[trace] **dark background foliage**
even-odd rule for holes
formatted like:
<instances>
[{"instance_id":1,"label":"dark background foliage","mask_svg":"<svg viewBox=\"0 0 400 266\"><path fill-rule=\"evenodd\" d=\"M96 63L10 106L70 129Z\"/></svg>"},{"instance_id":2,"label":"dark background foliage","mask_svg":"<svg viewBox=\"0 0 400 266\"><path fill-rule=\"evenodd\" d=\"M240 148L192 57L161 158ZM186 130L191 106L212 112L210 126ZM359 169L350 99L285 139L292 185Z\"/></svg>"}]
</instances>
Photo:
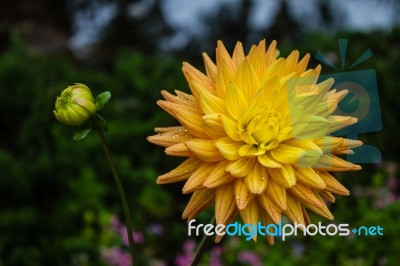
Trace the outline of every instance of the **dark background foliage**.
<instances>
[{"instance_id":1,"label":"dark background foliage","mask_svg":"<svg viewBox=\"0 0 400 266\"><path fill-rule=\"evenodd\" d=\"M318 51L330 54L338 65L338 39L349 38L348 62L353 62L369 47L375 56L354 69L375 69L377 74L383 131L359 135L363 141L380 149L382 156L382 164L365 164L360 172L338 175L338 179L353 192L349 197L338 197L332 208L336 223L348 223L352 226L379 225L384 228L384 236L347 238L339 237L293 237L285 243L279 240L271 248L262 240L256 243L247 242L243 239L223 240L220 258L226 265L258 265L243 260L243 252L249 252L265 263L275 265L395 265L399 259L400 240L398 221L400 214L398 169L399 131L398 77L400 70L400 26L389 29L364 32L350 31L339 27L345 16L334 8L331 1L315 1L317 14L312 18L314 27L294 16L287 1L282 1L271 25L255 29L248 22L253 1L247 0L234 7L222 3L215 15L204 15L205 32L200 36L191 36L183 47L166 49L163 45L177 30L166 22L160 0L152 0L144 16L130 17L126 11L131 5L141 1L85 0L68 0L56 1L44 0L24 1L1 2L0 17L0 176L0 265L107 265L103 255L104 248L123 247L121 237L107 228L111 218L115 216L123 217L119 198L99 142L94 134L78 144L71 139L73 130L57 123L52 113L56 96L69 85L76 82L88 84L95 95L107 89L112 92L112 99L102 113L109 123L110 131L106 134L115 157L131 207L134 225L144 238L138 245L141 265L179 265L177 258L185 255L183 248L187 242L186 224L180 217L189 197L181 195L182 184L160 186L155 184L156 177L174 168L182 159L166 157L161 148L148 143L145 138L153 132L154 127L176 125L175 121L156 106L162 89L189 91L180 69L182 60L187 61L203 70L201 63L201 51L213 56L217 39L223 40L230 52L238 39L248 48L263 38L277 40L282 55L286 56L293 49L299 49L301 54L310 53L313 58ZM83 11L95 14L97 5L114 4L116 12L114 17L91 46L78 51L70 48L68 42L75 32L76 14ZM200 216L199 221L206 223L212 210ZM211 252L202 261L207 266L214 258ZM397 1L391 1L392 8L400 9ZM333 72L329 67L323 67L323 73ZM159 232L154 231L154 225L164 229ZM319 217L313 216L313 221L318 223ZM311 65L320 63L313 59Z\"/></svg>"}]
</instances>

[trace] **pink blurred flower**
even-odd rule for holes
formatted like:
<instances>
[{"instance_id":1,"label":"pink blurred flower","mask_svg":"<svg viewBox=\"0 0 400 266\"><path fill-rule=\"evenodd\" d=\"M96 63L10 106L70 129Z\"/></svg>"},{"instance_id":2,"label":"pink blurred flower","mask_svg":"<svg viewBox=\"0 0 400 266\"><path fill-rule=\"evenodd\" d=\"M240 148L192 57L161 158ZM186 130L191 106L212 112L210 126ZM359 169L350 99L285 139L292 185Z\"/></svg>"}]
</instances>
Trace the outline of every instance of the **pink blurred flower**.
<instances>
[{"instance_id":1,"label":"pink blurred flower","mask_svg":"<svg viewBox=\"0 0 400 266\"><path fill-rule=\"evenodd\" d=\"M244 251L240 252L237 258L239 262L251 264L249 265L253 266L262 266L262 262L260 256L253 252L249 251Z\"/></svg>"},{"instance_id":2,"label":"pink blurred flower","mask_svg":"<svg viewBox=\"0 0 400 266\"><path fill-rule=\"evenodd\" d=\"M105 263L110 266L131 266L132 264L132 260L130 254L118 248L112 248L110 249L102 249L101 254L102 257Z\"/></svg>"},{"instance_id":3,"label":"pink blurred flower","mask_svg":"<svg viewBox=\"0 0 400 266\"><path fill-rule=\"evenodd\" d=\"M210 265L213 266L222 266L223 264L221 257L223 250L220 246L217 246L212 248L210 254L211 252L211 256Z\"/></svg>"}]
</instances>

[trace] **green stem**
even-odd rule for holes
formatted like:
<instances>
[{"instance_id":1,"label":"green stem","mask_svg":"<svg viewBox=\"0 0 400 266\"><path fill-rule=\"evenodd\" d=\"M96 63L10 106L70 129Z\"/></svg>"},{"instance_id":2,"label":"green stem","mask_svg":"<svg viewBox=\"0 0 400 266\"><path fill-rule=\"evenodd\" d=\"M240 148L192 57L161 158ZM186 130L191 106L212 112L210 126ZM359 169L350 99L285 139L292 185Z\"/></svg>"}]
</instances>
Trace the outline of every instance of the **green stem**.
<instances>
[{"instance_id":1,"label":"green stem","mask_svg":"<svg viewBox=\"0 0 400 266\"><path fill-rule=\"evenodd\" d=\"M210 237L205 234L204 234L197 248L192 261L191 264L191 266L195 266L199 263L202 256L206 250L207 245L205 244L209 241L206 240L212 239ZM215 220L215 216L213 216L213 217L209 223L212 224L214 224Z\"/></svg>"},{"instance_id":2,"label":"green stem","mask_svg":"<svg viewBox=\"0 0 400 266\"><path fill-rule=\"evenodd\" d=\"M129 246L130 253L132 257L132 262L133 262L137 259L134 255L134 249L133 230L129 208L129 207L124 191L121 181L117 173L115 164L112 158L108 143L107 142L103 133L99 131L97 131L98 134L100 139L111 170L117 187L118 191L122 204L124 212L126 225L127 225L127 231ZM135 263L132 265L136 265Z\"/></svg>"}]
</instances>

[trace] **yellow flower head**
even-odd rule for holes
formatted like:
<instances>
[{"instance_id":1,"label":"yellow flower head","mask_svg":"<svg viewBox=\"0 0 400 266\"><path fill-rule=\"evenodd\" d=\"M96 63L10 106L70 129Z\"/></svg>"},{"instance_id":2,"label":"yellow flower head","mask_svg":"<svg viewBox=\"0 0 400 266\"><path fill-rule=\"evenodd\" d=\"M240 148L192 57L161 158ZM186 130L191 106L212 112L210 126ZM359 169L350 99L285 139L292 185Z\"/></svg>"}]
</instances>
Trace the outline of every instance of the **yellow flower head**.
<instances>
[{"instance_id":1,"label":"yellow flower head","mask_svg":"<svg viewBox=\"0 0 400 266\"><path fill-rule=\"evenodd\" d=\"M192 193L191 199L182 215L183 219L192 219L209 205L215 202L216 224L230 224L239 213L244 223L255 224L260 220L263 224L280 223L282 214L292 221L307 225L309 221L307 209L329 219L334 219L323 199L335 202L334 194L349 195L349 191L338 182L329 172L358 170L362 168L336 156L352 153L351 149L361 145L361 141L334 137L328 134L357 122L357 118L332 115L341 99L347 94L346 90L329 90L335 81L332 79L316 84L321 67L306 69L310 57L308 53L299 62L299 51L294 51L286 58L277 58L276 41L272 42L267 51L265 41L261 41L258 46L253 46L246 57L241 42L238 42L232 55L229 55L222 42L218 42L216 53L216 64L203 52L206 74L202 73L188 63L183 63L183 72L189 85L192 95L177 91L175 95L162 91L165 100L157 101L158 105L179 121L181 126L154 129L158 134L147 138L151 142L164 147L168 155L188 157L180 166L170 172L158 177L157 183L162 184L187 180L183 188L183 193ZM273 238L269 236L269 241L273 244Z\"/></svg>"},{"instance_id":2,"label":"yellow flower head","mask_svg":"<svg viewBox=\"0 0 400 266\"><path fill-rule=\"evenodd\" d=\"M75 85L67 87L56 100L54 114L58 121L64 124L71 126L79 126L85 124L89 119L92 116L96 113L96 106L95 101L90 90L86 85L77 83Z\"/></svg>"}]
</instances>

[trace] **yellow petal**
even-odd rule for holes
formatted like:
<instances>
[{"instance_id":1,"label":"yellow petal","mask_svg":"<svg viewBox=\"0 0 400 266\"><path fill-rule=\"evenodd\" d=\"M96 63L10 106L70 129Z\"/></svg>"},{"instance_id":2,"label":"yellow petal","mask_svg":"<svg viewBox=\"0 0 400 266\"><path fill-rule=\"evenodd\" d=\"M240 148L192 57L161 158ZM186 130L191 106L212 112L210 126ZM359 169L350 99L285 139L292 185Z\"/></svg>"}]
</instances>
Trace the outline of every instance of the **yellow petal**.
<instances>
[{"instance_id":1,"label":"yellow petal","mask_svg":"<svg viewBox=\"0 0 400 266\"><path fill-rule=\"evenodd\" d=\"M230 221L231 217L235 212L237 210L234 195L233 186L230 184L228 184L217 188L215 194L215 209L216 223L219 224L225 224L225 225Z\"/></svg>"},{"instance_id":2,"label":"yellow petal","mask_svg":"<svg viewBox=\"0 0 400 266\"><path fill-rule=\"evenodd\" d=\"M185 209L182 215L182 219L185 219L190 220L196 217L201 211L205 209L214 201L215 195L215 190L211 189L202 189L194 192L193 193L190 200Z\"/></svg>"},{"instance_id":3,"label":"yellow petal","mask_svg":"<svg viewBox=\"0 0 400 266\"><path fill-rule=\"evenodd\" d=\"M284 143L288 145L302 149L305 153L297 162L296 165L300 167L311 167L315 165L319 160L322 156L323 152L320 147L310 140L305 140L289 139L291 140L286 140Z\"/></svg>"},{"instance_id":4,"label":"yellow petal","mask_svg":"<svg viewBox=\"0 0 400 266\"><path fill-rule=\"evenodd\" d=\"M259 44L256 46L254 45L252 46L248 56L247 55L247 59L254 69L254 70L258 77L261 77L264 72L265 72L266 66L266 52L265 54L266 49L266 45L265 40L261 40Z\"/></svg>"},{"instance_id":5,"label":"yellow petal","mask_svg":"<svg viewBox=\"0 0 400 266\"><path fill-rule=\"evenodd\" d=\"M191 102L193 104L197 105L196 101L193 95L189 94L186 93L178 90L175 90L176 95L183 99L186 102Z\"/></svg>"},{"instance_id":6,"label":"yellow petal","mask_svg":"<svg viewBox=\"0 0 400 266\"><path fill-rule=\"evenodd\" d=\"M282 165L274 159L272 157L269 152L264 154L257 157L257 158L259 162L260 163L264 166L268 168L282 168Z\"/></svg>"},{"instance_id":7,"label":"yellow petal","mask_svg":"<svg viewBox=\"0 0 400 266\"><path fill-rule=\"evenodd\" d=\"M303 78L307 78L308 80L308 84L315 84L318 79L321 68L321 66L319 65L314 69L310 69L302 73L301 76Z\"/></svg>"},{"instance_id":8,"label":"yellow petal","mask_svg":"<svg viewBox=\"0 0 400 266\"><path fill-rule=\"evenodd\" d=\"M267 212L261 210L259 214L260 214L260 219L263 226L268 226L268 225L273 223L274 222L271 218L267 213ZM269 235L274 233L274 232L272 228L270 228L269 233L271 233L266 235L269 243L270 245L274 245L274 237L275 236Z\"/></svg>"},{"instance_id":9,"label":"yellow petal","mask_svg":"<svg viewBox=\"0 0 400 266\"><path fill-rule=\"evenodd\" d=\"M358 119L354 117L348 116L330 116L328 119L330 125L328 133L330 133L334 132L358 122Z\"/></svg>"},{"instance_id":10,"label":"yellow petal","mask_svg":"<svg viewBox=\"0 0 400 266\"><path fill-rule=\"evenodd\" d=\"M238 207L239 210L245 209L248 204L248 203L254 199L255 195L250 193L247 188L243 180L241 179L236 179L233 184L234 189L234 193L237 207Z\"/></svg>"},{"instance_id":11,"label":"yellow petal","mask_svg":"<svg viewBox=\"0 0 400 266\"><path fill-rule=\"evenodd\" d=\"M331 154L333 150L335 150L340 146L342 145L344 139L342 138L336 137L326 136L324 137L319 139L315 141L315 144L318 145L325 155L326 154Z\"/></svg>"},{"instance_id":12,"label":"yellow petal","mask_svg":"<svg viewBox=\"0 0 400 266\"><path fill-rule=\"evenodd\" d=\"M175 127L156 127L154 130L155 132L160 134L165 133L172 131L183 130L184 132L185 128L181 126L177 126Z\"/></svg>"},{"instance_id":13,"label":"yellow petal","mask_svg":"<svg viewBox=\"0 0 400 266\"><path fill-rule=\"evenodd\" d=\"M307 212L306 208L303 206L302 205L302 210L305 223L306 227L307 226L311 223L311 221Z\"/></svg>"},{"instance_id":14,"label":"yellow petal","mask_svg":"<svg viewBox=\"0 0 400 266\"><path fill-rule=\"evenodd\" d=\"M217 65L216 89L216 94L219 98L224 99L225 97L225 93L227 89L228 86L232 80L234 75L234 73L228 66L227 62L223 61L222 63Z\"/></svg>"},{"instance_id":15,"label":"yellow petal","mask_svg":"<svg viewBox=\"0 0 400 266\"><path fill-rule=\"evenodd\" d=\"M278 142L282 142L288 139L292 139L292 128L290 127L286 127L282 129L281 129L278 134L276 138L276 139Z\"/></svg>"},{"instance_id":16,"label":"yellow petal","mask_svg":"<svg viewBox=\"0 0 400 266\"><path fill-rule=\"evenodd\" d=\"M226 137L216 140L215 145L219 151L225 159L230 160L236 160L240 158L240 157L238 153L239 148L243 145L241 144L243 143L235 141L230 138Z\"/></svg>"},{"instance_id":17,"label":"yellow petal","mask_svg":"<svg viewBox=\"0 0 400 266\"><path fill-rule=\"evenodd\" d=\"M299 51L295 50L291 52L291 54L287 57L286 62L285 76L290 74L291 73L295 72L297 65L299 57Z\"/></svg>"},{"instance_id":18,"label":"yellow petal","mask_svg":"<svg viewBox=\"0 0 400 266\"><path fill-rule=\"evenodd\" d=\"M164 147L168 147L176 144L179 143L187 141L193 138L189 133L182 128L175 130L164 133L151 136L147 137L147 140L150 142Z\"/></svg>"},{"instance_id":19,"label":"yellow petal","mask_svg":"<svg viewBox=\"0 0 400 266\"><path fill-rule=\"evenodd\" d=\"M216 56L216 60L217 66L223 63L224 61L227 65L227 66L232 73L234 72L235 68L234 64L231 58L222 41L218 40L217 43Z\"/></svg>"},{"instance_id":20,"label":"yellow petal","mask_svg":"<svg viewBox=\"0 0 400 266\"><path fill-rule=\"evenodd\" d=\"M204 186L209 188L213 188L229 183L235 179L235 178L225 171L225 169L227 165L227 161L221 161L214 165L214 166L211 172L207 178L203 183Z\"/></svg>"},{"instance_id":21,"label":"yellow petal","mask_svg":"<svg viewBox=\"0 0 400 266\"><path fill-rule=\"evenodd\" d=\"M253 157L242 157L237 160L229 163L226 169L226 171L230 172L233 176L238 177L244 177L249 174L249 173L253 167L254 161L255 163L255 158Z\"/></svg>"},{"instance_id":22,"label":"yellow petal","mask_svg":"<svg viewBox=\"0 0 400 266\"><path fill-rule=\"evenodd\" d=\"M312 190L307 186L300 183L297 183L297 184L288 189L295 198L301 199L301 200L309 203L317 207L322 207L320 202L318 198L316 198Z\"/></svg>"},{"instance_id":23,"label":"yellow petal","mask_svg":"<svg viewBox=\"0 0 400 266\"><path fill-rule=\"evenodd\" d=\"M343 195L350 195L350 192L338 181L331 175L327 172L321 171L320 174L321 179L326 183L326 190L336 194Z\"/></svg>"},{"instance_id":24,"label":"yellow petal","mask_svg":"<svg viewBox=\"0 0 400 266\"><path fill-rule=\"evenodd\" d=\"M266 80L267 77L272 77L283 78L284 76L286 64L286 60L284 58L280 58L270 65L265 72L262 80Z\"/></svg>"},{"instance_id":25,"label":"yellow petal","mask_svg":"<svg viewBox=\"0 0 400 266\"><path fill-rule=\"evenodd\" d=\"M305 71L308 64L310 58L310 54L306 54L302 59L297 65L296 70L297 72L302 73Z\"/></svg>"},{"instance_id":26,"label":"yellow petal","mask_svg":"<svg viewBox=\"0 0 400 266\"><path fill-rule=\"evenodd\" d=\"M302 112L306 115L314 114L314 111L317 106L319 102L319 95L317 91L312 91L314 92L309 92L298 94L294 97L293 101L293 107L290 108L292 108L295 106L299 106L304 108ZM294 114L294 111L290 112ZM309 86L308 84L304 86Z\"/></svg>"},{"instance_id":27,"label":"yellow petal","mask_svg":"<svg viewBox=\"0 0 400 266\"><path fill-rule=\"evenodd\" d=\"M258 223L259 219L260 206L258 204L256 200L252 200L247 206L246 208L242 209L240 209L240 215L242 219L244 224L256 225ZM256 232L253 236L253 240L256 241L257 239L257 234Z\"/></svg>"},{"instance_id":28,"label":"yellow petal","mask_svg":"<svg viewBox=\"0 0 400 266\"><path fill-rule=\"evenodd\" d=\"M247 101L244 95L236 85L232 81L227 88L225 98L226 106L227 110L231 116L232 118L236 120L240 118L240 117L246 109L247 107Z\"/></svg>"},{"instance_id":29,"label":"yellow petal","mask_svg":"<svg viewBox=\"0 0 400 266\"><path fill-rule=\"evenodd\" d=\"M345 154L353 154L355 153L351 150L350 149L360 146L363 144L362 141L357 140L345 139L339 138L343 140L342 141L340 145L340 146L334 148L331 152L336 155Z\"/></svg>"},{"instance_id":30,"label":"yellow petal","mask_svg":"<svg viewBox=\"0 0 400 266\"><path fill-rule=\"evenodd\" d=\"M283 187L274 182L274 179L273 181L271 177L268 182L268 184L266 192L265 192L268 197L282 210L285 210L287 206L286 201L286 188Z\"/></svg>"},{"instance_id":31,"label":"yellow petal","mask_svg":"<svg viewBox=\"0 0 400 266\"><path fill-rule=\"evenodd\" d=\"M298 224L302 224L304 225L305 223L301 206L299 201L294 198L291 194L287 194L287 209L283 211L284 215L291 221L294 223L297 222Z\"/></svg>"},{"instance_id":32,"label":"yellow petal","mask_svg":"<svg viewBox=\"0 0 400 266\"><path fill-rule=\"evenodd\" d=\"M262 165L256 162L253 168L250 172L244 179L245 184L249 191L254 194L260 194L264 192L266 190L268 182L268 170Z\"/></svg>"},{"instance_id":33,"label":"yellow petal","mask_svg":"<svg viewBox=\"0 0 400 266\"><path fill-rule=\"evenodd\" d=\"M275 40L273 41L272 41L270 45L266 54L266 67L268 67L272 65L276 60L277 54L276 46L277 42Z\"/></svg>"},{"instance_id":34,"label":"yellow petal","mask_svg":"<svg viewBox=\"0 0 400 266\"><path fill-rule=\"evenodd\" d=\"M328 131L329 127L329 121L325 118L313 115L305 115L294 125L292 126L295 128L299 126L301 126L301 124L307 124L307 126L302 129L300 133L296 135L297 138L304 139L317 139L322 137L326 135Z\"/></svg>"},{"instance_id":35,"label":"yellow petal","mask_svg":"<svg viewBox=\"0 0 400 266\"><path fill-rule=\"evenodd\" d=\"M260 87L260 82L258 77L257 74L247 59L240 64L235 77L234 82L242 93L247 102L250 102L253 97L255 93Z\"/></svg>"},{"instance_id":36,"label":"yellow petal","mask_svg":"<svg viewBox=\"0 0 400 266\"><path fill-rule=\"evenodd\" d=\"M165 151L165 152L167 155L185 157L190 157L191 155L190 151L187 148L185 144L186 143L178 143L176 144L175 144L166 148Z\"/></svg>"},{"instance_id":37,"label":"yellow petal","mask_svg":"<svg viewBox=\"0 0 400 266\"><path fill-rule=\"evenodd\" d=\"M257 93L253 99L250 103L250 105L249 109L253 110L268 103L272 103L276 102L278 97L279 97L280 87L280 83L278 78L274 77L267 79L264 83L261 89L258 90ZM252 114L247 118L251 119L254 115ZM246 122L248 121L243 121Z\"/></svg>"},{"instance_id":38,"label":"yellow petal","mask_svg":"<svg viewBox=\"0 0 400 266\"><path fill-rule=\"evenodd\" d=\"M210 174L213 168L216 164L214 163L209 163L203 162L199 167L189 178L186 182L182 190L183 194L191 193L192 192L196 190L200 189L204 187L203 184L204 182Z\"/></svg>"},{"instance_id":39,"label":"yellow petal","mask_svg":"<svg viewBox=\"0 0 400 266\"><path fill-rule=\"evenodd\" d=\"M337 108L338 102L342 99L347 95L348 91L346 90L342 90L338 92L331 90L333 91L329 91L329 94L319 102L318 106L314 109L314 114L324 117L327 117L333 113Z\"/></svg>"},{"instance_id":40,"label":"yellow petal","mask_svg":"<svg viewBox=\"0 0 400 266\"><path fill-rule=\"evenodd\" d=\"M235 208L234 211L231 212L229 217L227 217L226 222L223 224L227 225L231 223L233 223L233 222L236 218L239 212L237 208ZM215 243L219 243L223 236L224 235L216 235L215 239Z\"/></svg>"},{"instance_id":41,"label":"yellow petal","mask_svg":"<svg viewBox=\"0 0 400 266\"><path fill-rule=\"evenodd\" d=\"M245 57L243 49L242 43L238 41L236 45L232 56L233 62L236 67L237 68L245 59Z\"/></svg>"},{"instance_id":42,"label":"yellow petal","mask_svg":"<svg viewBox=\"0 0 400 266\"><path fill-rule=\"evenodd\" d=\"M206 134L212 138L213 139L219 139L227 136L227 135L224 128L222 120L221 115L217 114L211 114L203 116L203 128Z\"/></svg>"},{"instance_id":43,"label":"yellow petal","mask_svg":"<svg viewBox=\"0 0 400 266\"><path fill-rule=\"evenodd\" d=\"M241 141L240 134L239 136L237 124L234 120L227 116L223 116L223 114L221 117L223 124L224 129L227 135L232 139L236 141Z\"/></svg>"},{"instance_id":44,"label":"yellow petal","mask_svg":"<svg viewBox=\"0 0 400 266\"><path fill-rule=\"evenodd\" d=\"M346 139L342 139L343 141L339 148L342 149L353 149L353 148L361 146L363 144L362 141L358 140Z\"/></svg>"},{"instance_id":45,"label":"yellow petal","mask_svg":"<svg viewBox=\"0 0 400 266\"><path fill-rule=\"evenodd\" d=\"M274 180L275 182L281 186L288 188L296 184L296 178L295 173L292 166L289 164L282 164L282 168L270 168L268 169L270 178Z\"/></svg>"},{"instance_id":46,"label":"yellow petal","mask_svg":"<svg viewBox=\"0 0 400 266\"><path fill-rule=\"evenodd\" d=\"M288 119L287 120L288 124L285 126L292 128L292 125L294 125L300 120L304 113L304 107L302 106L294 106L294 105L289 107L289 114L287 114ZM292 138L292 130L289 132L291 133L290 138Z\"/></svg>"},{"instance_id":47,"label":"yellow petal","mask_svg":"<svg viewBox=\"0 0 400 266\"><path fill-rule=\"evenodd\" d=\"M157 184L164 184L176 182L180 181L185 180L200 166L201 162L201 161L194 158L189 158L186 160L176 168L165 174L158 177L157 181Z\"/></svg>"},{"instance_id":48,"label":"yellow petal","mask_svg":"<svg viewBox=\"0 0 400 266\"><path fill-rule=\"evenodd\" d=\"M320 190L318 193L327 200L332 203L335 203L335 199L334 195L330 192L325 190Z\"/></svg>"},{"instance_id":49,"label":"yellow petal","mask_svg":"<svg viewBox=\"0 0 400 266\"><path fill-rule=\"evenodd\" d=\"M334 218L332 214L329 210L325 203L322 199L318 193L314 192L315 196L320 200L322 207L317 207L308 203L309 202L303 202L303 205L308 209L321 216L326 218L330 220L333 220Z\"/></svg>"},{"instance_id":50,"label":"yellow petal","mask_svg":"<svg viewBox=\"0 0 400 266\"><path fill-rule=\"evenodd\" d=\"M297 180L298 181L312 188L323 189L325 189L326 185L319 175L319 172L317 172L313 169L309 167L295 167L295 172Z\"/></svg>"},{"instance_id":51,"label":"yellow petal","mask_svg":"<svg viewBox=\"0 0 400 266\"><path fill-rule=\"evenodd\" d=\"M351 171L360 170L361 166L353 164L333 155L332 156L324 154L321 157L317 164L312 167L314 168L323 171Z\"/></svg>"},{"instance_id":52,"label":"yellow petal","mask_svg":"<svg viewBox=\"0 0 400 266\"><path fill-rule=\"evenodd\" d=\"M274 223L279 224L277 223L281 222L281 216L282 210L272 201L270 196L266 194L268 193L266 192L263 193L257 196L257 199L261 207L263 207Z\"/></svg>"},{"instance_id":53,"label":"yellow petal","mask_svg":"<svg viewBox=\"0 0 400 266\"><path fill-rule=\"evenodd\" d=\"M198 70L189 64L185 62L183 64L182 70L185 77L188 83L190 89L194 98L198 101L202 92L208 91L214 94L216 90L215 85L211 79L206 76Z\"/></svg>"},{"instance_id":54,"label":"yellow petal","mask_svg":"<svg viewBox=\"0 0 400 266\"><path fill-rule=\"evenodd\" d=\"M271 151L271 154L274 159L279 162L283 163L287 163L291 164L296 162L306 154L306 152L302 149L284 144L279 144L279 146Z\"/></svg>"},{"instance_id":55,"label":"yellow petal","mask_svg":"<svg viewBox=\"0 0 400 266\"><path fill-rule=\"evenodd\" d=\"M170 93L165 90L162 90L161 93L166 100L172 103L192 108L197 109L197 104L194 99L190 98L185 95L185 97L177 96L174 95Z\"/></svg>"},{"instance_id":56,"label":"yellow petal","mask_svg":"<svg viewBox=\"0 0 400 266\"><path fill-rule=\"evenodd\" d=\"M174 115L179 122L193 135L200 138L206 138L208 137L203 128L202 115L199 113L194 111L194 110L176 105L173 110Z\"/></svg>"},{"instance_id":57,"label":"yellow petal","mask_svg":"<svg viewBox=\"0 0 400 266\"><path fill-rule=\"evenodd\" d=\"M173 111L172 110L172 103L171 103L167 101L159 100L158 102L157 100L157 105L167 112L167 113L176 118L176 117Z\"/></svg>"},{"instance_id":58,"label":"yellow petal","mask_svg":"<svg viewBox=\"0 0 400 266\"><path fill-rule=\"evenodd\" d=\"M204 161L209 162L216 162L224 159L219 151L214 144L214 141L210 140L202 139L194 139L189 141L185 142L185 144L188 149L193 155L195 157Z\"/></svg>"},{"instance_id":59,"label":"yellow petal","mask_svg":"<svg viewBox=\"0 0 400 266\"><path fill-rule=\"evenodd\" d=\"M217 67L212 61L206 53L202 53L204 63L207 75L207 76L215 82L216 80L217 71Z\"/></svg>"},{"instance_id":60,"label":"yellow petal","mask_svg":"<svg viewBox=\"0 0 400 266\"><path fill-rule=\"evenodd\" d=\"M228 115L228 113L225 106L225 102L223 100L216 96L208 92L206 93L202 93L200 96L200 102L201 110L206 114L212 114L214 113Z\"/></svg>"},{"instance_id":61,"label":"yellow petal","mask_svg":"<svg viewBox=\"0 0 400 266\"><path fill-rule=\"evenodd\" d=\"M239 155L242 156L256 156L264 154L266 152L265 149L262 148L258 146L254 145L244 144L246 145L242 145L239 149Z\"/></svg>"}]
</instances>

